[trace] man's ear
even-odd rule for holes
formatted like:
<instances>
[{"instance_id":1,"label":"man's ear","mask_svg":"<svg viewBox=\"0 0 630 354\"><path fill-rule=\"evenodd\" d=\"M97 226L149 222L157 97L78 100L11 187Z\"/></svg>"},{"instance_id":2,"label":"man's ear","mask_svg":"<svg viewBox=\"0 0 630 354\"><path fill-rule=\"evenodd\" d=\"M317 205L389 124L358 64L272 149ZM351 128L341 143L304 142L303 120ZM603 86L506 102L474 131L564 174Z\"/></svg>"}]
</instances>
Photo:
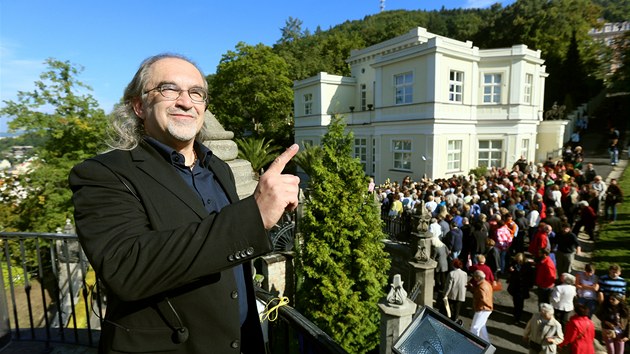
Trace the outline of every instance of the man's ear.
<instances>
[{"instance_id":1,"label":"man's ear","mask_svg":"<svg viewBox=\"0 0 630 354\"><path fill-rule=\"evenodd\" d=\"M139 98L134 98L132 101L132 106L135 113L141 120L144 120L145 119L144 114L143 103L141 99Z\"/></svg>"}]
</instances>

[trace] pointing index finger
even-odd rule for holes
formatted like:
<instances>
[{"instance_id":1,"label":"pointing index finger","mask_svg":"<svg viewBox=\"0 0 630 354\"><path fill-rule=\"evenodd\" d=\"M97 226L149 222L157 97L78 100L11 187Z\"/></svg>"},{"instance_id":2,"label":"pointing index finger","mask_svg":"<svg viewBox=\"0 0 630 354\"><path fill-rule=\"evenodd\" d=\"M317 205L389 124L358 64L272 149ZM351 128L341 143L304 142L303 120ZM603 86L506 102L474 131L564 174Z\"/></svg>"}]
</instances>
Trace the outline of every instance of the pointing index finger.
<instances>
[{"instance_id":1,"label":"pointing index finger","mask_svg":"<svg viewBox=\"0 0 630 354\"><path fill-rule=\"evenodd\" d=\"M266 173L275 174L281 174L286 165L293 157L298 151L300 147L296 144L292 144L287 150L277 157L269 167Z\"/></svg>"}]
</instances>

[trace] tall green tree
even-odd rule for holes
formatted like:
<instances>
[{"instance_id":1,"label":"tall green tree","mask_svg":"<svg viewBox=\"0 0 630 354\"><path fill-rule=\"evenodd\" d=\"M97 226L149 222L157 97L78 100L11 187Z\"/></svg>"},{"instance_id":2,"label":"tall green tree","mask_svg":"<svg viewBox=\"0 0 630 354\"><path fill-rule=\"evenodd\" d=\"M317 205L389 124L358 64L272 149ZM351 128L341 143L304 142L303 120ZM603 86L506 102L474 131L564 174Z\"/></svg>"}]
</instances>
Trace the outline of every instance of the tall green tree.
<instances>
[{"instance_id":1,"label":"tall green tree","mask_svg":"<svg viewBox=\"0 0 630 354\"><path fill-rule=\"evenodd\" d=\"M630 0L593 0L594 3L602 7L603 10L602 17L605 21L610 22L621 22L630 20Z\"/></svg>"},{"instance_id":2,"label":"tall green tree","mask_svg":"<svg viewBox=\"0 0 630 354\"><path fill-rule=\"evenodd\" d=\"M619 65L612 74L610 80L611 92L630 92L630 31L625 34L615 39L616 54L613 57L613 63Z\"/></svg>"},{"instance_id":3,"label":"tall green tree","mask_svg":"<svg viewBox=\"0 0 630 354\"><path fill-rule=\"evenodd\" d=\"M273 52L277 54L284 59L288 66L289 76L292 80L301 80L313 76L322 71L326 72L335 73L326 66L327 60L320 55L321 51L322 41L327 37L327 33L319 30L312 36L308 30L302 30L302 20L290 18L286 21L286 25L281 30L282 36L273 47ZM336 53L342 51L335 48Z\"/></svg>"},{"instance_id":4,"label":"tall green tree","mask_svg":"<svg viewBox=\"0 0 630 354\"><path fill-rule=\"evenodd\" d=\"M30 172L18 177L17 184L26 191L24 198L12 200L11 205L3 203L0 207L9 208L19 216L4 225L5 230L40 232L54 232L57 227L64 227L66 218L72 217L71 193L67 181L68 172L72 166L87 157L95 154L105 148L103 143L106 126L106 116L94 98L88 93L91 89L76 78L84 69L67 61L61 61L50 58L46 60L47 69L34 84L36 89L27 92L23 91L18 92L16 101L4 101L5 105L0 111L0 115L11 117L9 128L14 131L21 130L43 139L43 143L35 148L36 159L31 162Z\"/></svg>"},{"instance_id":5,"label":"tall green tree","mask_svg":"<svg viewBox=\"0 0 630 354\"><path fill-rule=\"evenodd\" d=\"M287 145L292 139L292 111L293 101L292 80L289 79L287 63L267 46L260 44L253 46L241 42L236 45L236 50L224 54L218 66L216 74L209 79L210 108L220 123L227 129L233 131L238 138L249 132L275 140L279 145Z\"/></svg>"},{"instance_id":6,"label":"tall green tree","mask_svg":"<svg viewBox=\"0 0 630 354\"><path fill-rule=\"evenodd\" d=\"M359 161L351 157L352 133L345 134L342 118L334 117L322 142L321 159L314 161L310 173L310 192L300 224L303 244L298 251L297 267L300 280L297 308L351 353L365 353L376 347L379 341L379 314L377 303L384 295L390 262L381 240L384 238L379 210L367 193L368 180Z\"/></svg>"},{"instance_id":7,"label":"tall green tree","mask_svg":"<svg viewBox=\"0 0 630 354\"><path fill-rule=\"evenodd\" d=\"M481 48L508 47L517 44L526 44L530 49L541 50L542 58L546 60L547 70L550 74L546 81L545 102L548 107L555 102L564 102L567 94L567 86L562 70L568 53L575 55L578 51L581 63L590 63L596 60L597 53L591 50L592 39L588 35L589 30L597 25L602 10L590 0L519 0L505 8L501 16L496 22L494 28L486 28L485 42L479 44ZM591 86L595 86L585 75L579 83L579 89L588 92ZM577 51L569 51L574 34ZM582 102L573 102L577 104Z\"/></svg>"},{"instance_id":8,"label":"tall green tree","mask_svg":"<svg viewBox=\"0 0 630 354\"><path fill-rule=\"evenodd\" d=\"M293 17L289 17L286 21L284 26L281 30L281 37L279 43L293 42L302 38L308 36L308 31L303 31L302 28L303 21Z\"/></svg>"}]
</instances>

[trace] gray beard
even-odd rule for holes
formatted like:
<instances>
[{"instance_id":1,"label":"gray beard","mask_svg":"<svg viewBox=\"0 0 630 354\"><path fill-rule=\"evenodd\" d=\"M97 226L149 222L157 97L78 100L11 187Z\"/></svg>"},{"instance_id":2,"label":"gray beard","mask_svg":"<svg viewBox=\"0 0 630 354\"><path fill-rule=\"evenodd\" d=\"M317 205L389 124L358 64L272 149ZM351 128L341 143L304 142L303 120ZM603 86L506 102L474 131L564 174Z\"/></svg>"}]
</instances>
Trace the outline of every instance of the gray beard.
<instances>
[{"instance_id":1,"label":"gray beard","mask_svg":"<svg viewBox=\"0 0 630 354\"><path fill-rule=\"evenodd\" d=\"M168 124L167 129L170 134L174 138L179 141L186 142L195 139L198 132L197 128L195 123L191 124L179 124L175 122L171 121Z\"/></svg>"}]
</instances>

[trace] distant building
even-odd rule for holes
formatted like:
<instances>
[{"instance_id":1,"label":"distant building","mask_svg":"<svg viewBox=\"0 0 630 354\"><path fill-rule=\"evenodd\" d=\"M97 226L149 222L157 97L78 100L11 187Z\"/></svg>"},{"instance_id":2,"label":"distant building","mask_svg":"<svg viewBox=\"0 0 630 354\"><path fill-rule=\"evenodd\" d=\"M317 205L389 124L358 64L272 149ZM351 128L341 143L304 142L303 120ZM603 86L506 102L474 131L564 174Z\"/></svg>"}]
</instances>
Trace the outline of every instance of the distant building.
<instances>
[{"instance_id":1,"label":"distant building","mask_svg":"<svg viewBox=\"0 0 630 354\"><path fill-rule=\"evenodd\" d=\"M545 79L548 75L540 51L531 50L524 45L515 45L510 48L480 50L469 41L463 42L430 33L419 26L403 35L364 49L352 51L347 61L351 68L351 77L345 77L323 73L294 83L295 140L301 145L319 145L333 114L344 115L349 128L354 132L354 156L360 159L366 173L379 181L389 178L400 181L407 174L417 179L423 175L434 178L465 174L477 166L510 167L522 156L529 160L536 160L538 127L542 123Z\"/></svg>"},{"instance_id":2,"label":"distant building","mask_svg":"<svg viewBox=\"0 0 630 354\"><path fill-rule=\"evenodd\" d=\"M610 66L610 71L611 73L615 72L620 65L620 55L617 51L617 45L614 41L630 30L630 22L624 21L625 22L608 23L604 23L601 28L593 28L587 33L594 39L603 42L607 46L613 49L613 57Z\"/></svg>"},{"instance_id":3,"label":"distant building","mask_svg":"<svg viewBox=\"0 0 630 354\"><path fill-rule=\"evenodd\" d=\"M12 152L11 153L15 159L22 159L28 156L28 153L33 150L33 146L12 146L11 148Z\"/></svg>"},{"instance_id":4,"label":"distant building","mask_svg":"<svg viewBox=\"0 0 630 354\"><path fill-rule=\"evenodd\" d=\"M608 23L604 23L601 28L594 28L588 31L588 35L595 39L603 41L606 45L610 46L614 44L614 39L624 34L625 32L630 31L630 22L626 21L624 22Z\"/></svg>"}]
</instances>

